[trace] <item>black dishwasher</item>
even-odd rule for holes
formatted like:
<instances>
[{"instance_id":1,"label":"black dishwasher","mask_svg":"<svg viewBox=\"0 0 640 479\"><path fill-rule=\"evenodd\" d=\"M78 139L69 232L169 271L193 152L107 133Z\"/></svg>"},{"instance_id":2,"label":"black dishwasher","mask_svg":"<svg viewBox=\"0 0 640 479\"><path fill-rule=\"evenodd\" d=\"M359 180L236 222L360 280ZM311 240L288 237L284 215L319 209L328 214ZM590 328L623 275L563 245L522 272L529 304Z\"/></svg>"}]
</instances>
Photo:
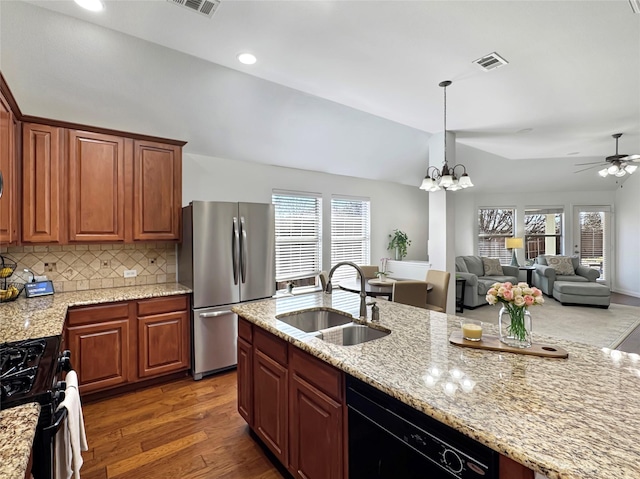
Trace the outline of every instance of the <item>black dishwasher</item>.
<instances>
[{"instance_id":1,"label":"black dishwasher","mask_svg":"<svg viewBox=\"0 0 640 479\"><path fill-rule=\"evenodd\" d=\"M347 392L349 443L349 479L447 479L451 478L468 479L499 479L498 453L370 386L347 375Z\"/></svg>"}]
</instances>

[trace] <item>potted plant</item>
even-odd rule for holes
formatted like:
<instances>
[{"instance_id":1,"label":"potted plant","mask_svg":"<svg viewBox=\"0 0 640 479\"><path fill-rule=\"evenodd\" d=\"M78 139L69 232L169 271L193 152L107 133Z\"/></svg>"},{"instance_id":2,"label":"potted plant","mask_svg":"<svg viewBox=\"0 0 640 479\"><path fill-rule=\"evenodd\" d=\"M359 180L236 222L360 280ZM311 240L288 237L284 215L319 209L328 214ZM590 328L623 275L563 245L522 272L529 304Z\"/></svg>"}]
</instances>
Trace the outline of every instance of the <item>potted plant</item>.
<instances>
[{"instance_id":1,"label":"potted plant","mask_svg":"<svg viewBox=\"0 0 640 479\"><path fill-rule=\"evenodd\" d=\"M390 241L387 250L395 250L395 260L402 260L407 254L407 247L411 244L411 240L409 240L407 234L399 229L394 229L393 234L389 234Z\"/></svg>"}]
</instances>

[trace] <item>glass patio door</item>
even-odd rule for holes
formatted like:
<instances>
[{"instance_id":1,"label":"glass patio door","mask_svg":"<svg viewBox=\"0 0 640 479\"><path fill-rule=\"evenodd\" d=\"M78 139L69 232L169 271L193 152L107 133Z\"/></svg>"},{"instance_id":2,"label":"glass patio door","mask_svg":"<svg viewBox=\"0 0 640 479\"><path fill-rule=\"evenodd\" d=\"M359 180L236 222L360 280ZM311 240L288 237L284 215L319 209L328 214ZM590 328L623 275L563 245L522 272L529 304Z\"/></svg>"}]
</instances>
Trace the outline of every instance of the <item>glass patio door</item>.
<instances>
[{"instance_id":1,"label":"glass patio door","mask_svg":"<svg viewBox=\"0 0 640 479\"><path fill-rule=\"evenodd\" d=\"M611 234L611 208L607 206L575 206L574 211L574 254L579 255L581 265L598 270L601 274L597 281L609 284L611 275L611 253L612 249Z\"/></svg>"}]
</instances>

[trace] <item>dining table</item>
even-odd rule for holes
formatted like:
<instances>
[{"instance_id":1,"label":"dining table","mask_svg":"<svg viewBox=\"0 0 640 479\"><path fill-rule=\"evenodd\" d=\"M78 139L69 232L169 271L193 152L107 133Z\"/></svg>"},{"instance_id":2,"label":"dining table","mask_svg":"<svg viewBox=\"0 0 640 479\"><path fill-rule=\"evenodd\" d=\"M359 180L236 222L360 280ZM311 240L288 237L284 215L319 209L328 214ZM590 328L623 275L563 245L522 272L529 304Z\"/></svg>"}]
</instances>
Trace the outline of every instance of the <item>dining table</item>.
<instances>
[{"instance_id":1,"label":"dining table","mask_svg":"<svg viewBox=\"0 0 640 479\"><path fill-rule=\"evenodd\" d=\"M395 279L387 278L387 281L374 280L374 284L370 284L369 279L365 279L365 292L367 296L376 297L385 297L390 300L392 300L393 290L393 284L397 281L402 281L402 279ZM339 280L338 287L341 289L352 292L359 293L361 288L361 284L360 279L352 278ZM427 284L427 292L433 289L433 284Z\"/></svg>"}]
</instances>

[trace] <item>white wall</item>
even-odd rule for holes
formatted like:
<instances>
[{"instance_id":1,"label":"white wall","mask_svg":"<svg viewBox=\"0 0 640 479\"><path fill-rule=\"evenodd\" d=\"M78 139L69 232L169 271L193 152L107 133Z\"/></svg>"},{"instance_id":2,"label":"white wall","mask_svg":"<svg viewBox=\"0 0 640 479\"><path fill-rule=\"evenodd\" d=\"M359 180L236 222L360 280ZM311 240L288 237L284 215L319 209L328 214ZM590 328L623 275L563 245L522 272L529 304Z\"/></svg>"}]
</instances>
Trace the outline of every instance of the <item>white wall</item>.
<instances>
[{"instance_id":1,"label":"white wall","mask_svg":"<svg viewBox=\"0 0 640 479\"><path fill-rule=\"evenodd\" d=\"M270 204L273 189L321 193L323 198L323 236L330 237L330 203L332 194L371 198L371 264L379 264L380 258L392 256L387 250L388 234L397 228L405 231L412 242L408 249L407 260L425 260L427 255L428 221L428 194L418 188L392 183L251 163L191 154L184 154L183 159L183 205L195 200L265 202ZM330 243L325 241L323 253L323 268L330 269Z\"/></svg>"},{"instance_id":2,"label":"white wall","mask_svg":"<svg viewBox=\"0 0 640 479\"><path fill-rule=\"evenodd\" d=\"M616 205L615 214L616 221L615 230L618 254L615 262L618 273L616 279L615 289L619 292L640 298L640 174L635 173L615 193L615 201Z\"/></svg>"}]
</instances>

